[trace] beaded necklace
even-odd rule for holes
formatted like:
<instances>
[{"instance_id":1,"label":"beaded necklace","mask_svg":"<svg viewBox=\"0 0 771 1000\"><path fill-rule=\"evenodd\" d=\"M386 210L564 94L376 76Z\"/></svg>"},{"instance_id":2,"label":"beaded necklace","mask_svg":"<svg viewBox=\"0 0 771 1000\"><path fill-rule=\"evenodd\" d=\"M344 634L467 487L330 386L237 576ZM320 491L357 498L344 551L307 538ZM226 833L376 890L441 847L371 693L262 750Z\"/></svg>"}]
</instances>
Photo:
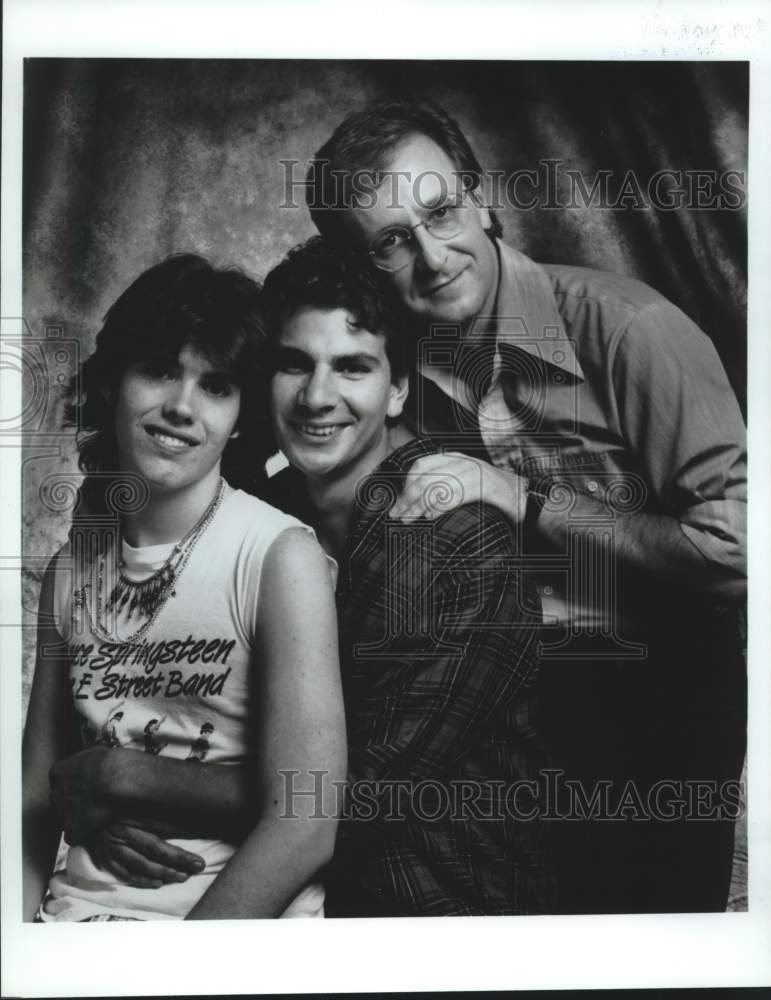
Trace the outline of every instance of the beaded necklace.
<instances>
[{"instance_id":1,"label":"beaded necklace","mask_svg":"<svg viewBox=\"0 0 771 1000\"><path fill-rule=\"evenodd\" d=\"M138 582L128 579L123 573L124 561L120 560L117 567L118 579L109 594L105 599L106 565L112 546L99 556L96 588L86 588L88 594L95 589L95 608L91 600L86 600L90 624L94 634L104 641L134 642L142 637L153 625L168 599L176 596L175 585L185 567L196 544L213 519L223 500L226 482L220 477L213 497L198 521L183 538L175 544L170 554L161 567L145 580ZM110 629L110 622L115 627L117 618L125 609L129 621L136 610L138 618L146 618L139 628L129 636L119 637L115 628Z\"/></svg>"}]
</instances>

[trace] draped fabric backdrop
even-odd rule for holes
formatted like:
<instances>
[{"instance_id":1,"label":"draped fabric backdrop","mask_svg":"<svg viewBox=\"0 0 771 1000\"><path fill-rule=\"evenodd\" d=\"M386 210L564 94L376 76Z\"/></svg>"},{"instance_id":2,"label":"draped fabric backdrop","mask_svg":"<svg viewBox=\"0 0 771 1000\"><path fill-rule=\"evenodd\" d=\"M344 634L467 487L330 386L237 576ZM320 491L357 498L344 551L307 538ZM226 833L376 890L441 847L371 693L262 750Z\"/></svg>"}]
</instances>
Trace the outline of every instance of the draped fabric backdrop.
<instances>
[{"instance_id":1,"label":"draped fabric backdrop","mask_svg":"<svg viewBox=\"0 0 771 1000\"><path fill-rule=\"evenodd\" d=\"M505 239L538 261L580 264L634 276L653 286L685 311L714 341L742 406L745 402L746 217L742 179L746 168L749 71L746 63L629 63L31 59L26 62L24 101L24 309L30 337L43 342L49 371L42 389L37 371L25 372L26 396L39 433L31 437L23 465L24 608L32 621L44 564L67 534L67 498L50 486L52 474L71 475L76 469L73 434L54 437L62 422L62 379L73 374L77 348L88 354L106 308L139 272L173 252L198 251L219 264L236 264L261 279L289 248L313 232L300 187L293 189L297 208L287 207L287 160L295 160L294 180L304 178L307 161L346 114L372 97L431 98L456 117L486 170L538 172L515 188L524 204L535 194L537 205L501 210ZM578 172L588 192L605 171L611 206L582 206L567 171ZM34 635L30 629L25 648L25 689L30 681ZM675 171L656 188L652 182L662 170ZM685 198L668 198L673 186L686 189ZM735 194L725 196L731 176Z\"/></svg>"}]
</instances>

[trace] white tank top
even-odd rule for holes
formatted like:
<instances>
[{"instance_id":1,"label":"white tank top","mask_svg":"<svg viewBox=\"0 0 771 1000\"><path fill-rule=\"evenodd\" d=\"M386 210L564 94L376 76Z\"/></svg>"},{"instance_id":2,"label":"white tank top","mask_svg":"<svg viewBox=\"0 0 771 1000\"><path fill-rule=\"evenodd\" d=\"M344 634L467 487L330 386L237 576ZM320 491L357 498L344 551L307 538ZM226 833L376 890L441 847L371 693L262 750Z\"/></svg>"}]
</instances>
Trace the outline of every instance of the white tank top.
<instances>
[{"instance_id":1,"label":"white tank top","mask_svg":"<svg viewBox=\"0 0 771 1000\"><path fill-rule=\"evenodd\" d=\"M230 491L198 540L174 585L175 596L169 598L149 628L132 639L142 621L127 620L125 610L110 633L119 638L108 640L95 630L93 620L99 572L98 558L76 567L69 542L58 555L55 579L54 610L56 627L69 646L72 693L80 718L84 746L98 744L185 759L194 767L199 762L230 764L242 763L247 752L249 688L262 566L271 543L287 528L311 529L267 504L240 491ZM40 914L43 920L81 920L101 914L148 919L181 919L190 911L237 848L223 840L178 839L171 842L204 858L204 872L156 889L134 888L96 867L84 846L69 848L65 868L54 873ZM124 575L135 580L146 578L163 564L174 545L136 549L123 545ZM324 892L320 884L312 884L295 899L283 916L322 916Z\"/></svg>"}]
</instances>

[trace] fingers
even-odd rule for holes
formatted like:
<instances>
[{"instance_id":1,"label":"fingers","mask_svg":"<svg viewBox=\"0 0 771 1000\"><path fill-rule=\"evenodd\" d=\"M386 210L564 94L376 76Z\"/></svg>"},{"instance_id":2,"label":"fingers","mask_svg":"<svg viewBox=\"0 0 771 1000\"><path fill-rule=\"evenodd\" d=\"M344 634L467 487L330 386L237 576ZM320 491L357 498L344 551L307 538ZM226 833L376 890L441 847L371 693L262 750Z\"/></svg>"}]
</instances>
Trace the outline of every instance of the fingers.
<instances>
[{"instance_id":1,"label":"fingers","mask_svg":"<svg viewBox=\"0 0 771 1000\"><path fill-rule=\"evenodd\" d=\"M128 884L140 887L156 888L164 884L186 881L191 874L202 871L205 866L204 860L199 856L170 844L153 834L130 823L116 822L92 838L89 844L90 853L98 866L110 872Z\"/></svg>"},{"instance_id":2,"label":"fingers","mask_svg":"<svg viewBox=\"0 0 771 1000\"><path fill-rule=\"evenodd\" d=\"M99 854L107 869L117 875L128 884L143 887L159 887L164 884L186 881L190 875L152 862L142 855L125 845L118 845L112 849L109 854Z\"/></svg>"},{"instance_id":3,"label":"fingers","mask_svg":"<svg viewBox=\"0 0 771 1000\"><path fill-rule=\"evenodd\" d=\"M478 463L464 456L448 455L428 456L416 462L405 478L404 488L389 512L391 518L405 522L413 521L419 518L433 520L463 504L477 498L481 491L481 475Z\"/></svg>"},{"instance_id":4,"label":"fingers","mask_svg":"<svg viewBox=\"0 0 771 1000\"><path fill-rule=\"evenodd\" d=\"M516 473L497 468L486 462L452 452L427 456L416 461L406 476L403 490L389 512L390 518L409 523L419 518L434 520L461 505L481 501L498 509L513 523L520 523L524 518L527 493L527 481Z\"/></svg>"},{"instance_id":5,"label":"fingers","mask_svg":"<svg viewBox=\"0 0 771 1000\"><path fill-rule=\"evenodd\" d=\"M89 848L92 859L97 866L113 875L125 884L141 888L159 888L164 884L162 880L139 875L131 871L115 858L103 856L93 843Z\"/></svg>"},{"instance_id":6,"label":"fingers","mask_svg":"<svg viewBox=\"0 0 771 1000\"><path fill-rule=\"evenodd\" d=\"M405 524L411 523L418 520L434 521L451 509L462 504L462 499L458 499L455 503L439 508L426 499L420 496L411 503L408 497L405 502L409 505L398 510L393 510L389 513L391 518Z\"/></svg>"},{"instance_id":7,"label":"fingers","mask_svg":"<svg viewBox=\"0 0 771 1000\"><path fill-rule=\"evenodd\" d=\"M205 862L200 856L172 844L152 833L137 826L131 825L126 825L124 835L126 844L140 856L170 871L186 876L202 871L205 866Z\"/></svg>"}]
</instances>

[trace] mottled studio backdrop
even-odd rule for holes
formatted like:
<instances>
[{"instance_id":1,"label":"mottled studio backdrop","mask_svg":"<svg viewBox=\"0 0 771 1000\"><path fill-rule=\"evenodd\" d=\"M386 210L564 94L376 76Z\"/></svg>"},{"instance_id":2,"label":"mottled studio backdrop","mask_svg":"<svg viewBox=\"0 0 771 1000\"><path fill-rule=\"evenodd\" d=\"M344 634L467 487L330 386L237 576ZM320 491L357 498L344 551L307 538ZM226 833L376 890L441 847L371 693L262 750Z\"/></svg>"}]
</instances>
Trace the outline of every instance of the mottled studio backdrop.
<instances>
[{"instance_id":1,"label":"mottled studio backdrop","mask_svg":"<svg viewBox=\"0 0 771 1000\"><path fill-rule=\"evenodd\" d=\"M530 211L507 206L501 213L506 239L539 261L581 264L632 275L649 283L686 311L714 340L742 405L745 401L746 212L743 197L719 186L742 187L733 175L746 170L748 69L741 63L565 63L31 59L26 62L24 104L24 311L32 339L46 340L47 382L44 393L37 377L25 379L28 422L41 433L31 437L24 466L24 552L30 557L24 585L25 607L35 608L42 559L53 554L66 532L66 519L51 496L41 504L39 486L51 473L76 471L72 433L56 439L62 416L61 380L72 373L76 348L89 353L105 309L139 272L173 252L196 250L222 264L237 263L259 279L296 243L313 232L299 186L293 192L299 208L287 208L288 159L299 182L309 159L347 112L375 96L429 97L455 114L487 171L537 171L515 188L522 202L538 201ZM583 207L567 172L578 172L588 190L604 170L611 207ZM676 172L657 188L650 182L663 170ZM667 201L684 203L670 211L660 206Z\"/></svg>"},{"instance_id":2,"label":"mottled studio backdrop","mask_svg":"<svg viewBox=\"0 0 771 1000\"><path fill-rule=\"evenodd\" d=\"M76 351L89 352L105 309L140 271L173 252L197 250L220 264L237 263L259 279L296 243L313 233L305 207L286 208L287 178L279 160L296 160L295 179L303 177L307 161L346 113L374 96L431 97L457 117L487 171L536 171L535 179L516 188L526 203L534 194L537 207L501 210L506 239L538 261L581 264L635 276L655 287L689 314L714 341L743 407L745 403L746 212L743 195L747 148L748 69L745 63L568 63L31 59L26 62L24 101L24 309L31 339L48 342L37 353L48 365L43 386L37 366L25 378L27 427L33 427L23 469L24 606L34 610L44 561L54 553L66 534L65 498L50 489L41 503L40 486L51 474L76 472L72 434L56 437L62 414L61 382L72 374ZM569 172L580 175L588 190L598 177L606 184L606 207L583 207ZM31 671L32 636L27 636L25 688ZM653 185L663 169L676 172Z\"/></svg>"}]
</instances>

